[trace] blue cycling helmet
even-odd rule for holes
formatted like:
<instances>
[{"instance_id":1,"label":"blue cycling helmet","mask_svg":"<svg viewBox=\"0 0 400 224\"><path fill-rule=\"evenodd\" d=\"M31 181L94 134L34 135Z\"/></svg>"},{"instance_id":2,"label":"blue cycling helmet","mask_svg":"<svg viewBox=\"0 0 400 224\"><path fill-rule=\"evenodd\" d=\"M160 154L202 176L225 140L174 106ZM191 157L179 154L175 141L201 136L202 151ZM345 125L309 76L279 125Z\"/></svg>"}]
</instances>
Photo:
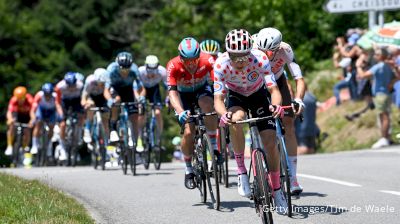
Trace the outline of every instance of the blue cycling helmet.
<instances>
[{"instance_id":1,"label":"blue cycling helmet","mask_svg":"<svg viewBox=\"0 0 400 224\"><path fill-rule=\"evenodd\" d=\"M190 37L185 37L180 43L178 48L179 52L181 58L186 59L198 58L200 54L200 48L199 44L194 38Z\"/></svg>"},{"instance_id":2,"label":"blue cycling helmet","mask_svg":"<svg viewBox=\"0 0 400 224\"><path fill-rule=\"evenodd\" d=\"M120 52L117 56L115 60L118 65L124 68L130 68L133 62L133 58L131 53L125 52Z\"/></svg>"},{"instance_id":3,"label":"blue cycling helmet","mask_svg":"<svg viewBox=\"0 0 400 224\"><path fill-rule=\"evenodd\" d=\"M74 85L77 81L76 73L74 72L67 72L64 77L64 79L67 85L70 86Z\"/></svg>"},{"instance_id":4,"label":"blue cycling helmet","mask_svg":"<svg viewBox=\"0 0 400 224\"><path fill-rule=\"evenodd\" d=\"M45 95L51 95L54 91L54 89L53 84L49 83L45 83L45 85L44 83L41 89Z\"/></svg>"}]
</instances>

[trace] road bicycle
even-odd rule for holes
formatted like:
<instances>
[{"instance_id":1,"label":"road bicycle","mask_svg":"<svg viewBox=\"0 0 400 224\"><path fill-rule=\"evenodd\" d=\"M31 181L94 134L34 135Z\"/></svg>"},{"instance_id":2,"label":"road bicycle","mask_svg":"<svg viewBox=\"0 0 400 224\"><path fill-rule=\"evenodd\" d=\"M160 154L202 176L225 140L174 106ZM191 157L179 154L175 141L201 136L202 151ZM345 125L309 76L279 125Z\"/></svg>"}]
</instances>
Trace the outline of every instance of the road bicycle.
<instances>
[{"instance_id":1,"label":"road bicycle","mask_svg":"<svg viewBox=\"0 0 400 224\"><path fill-rule=\"evenodd\" d=\"M202 203L206 203L207 199L207 187L209 192L212 205L214 209L219 210L220 208L220 195L218 175L217 157L215 154L211 144L210 138L206 132L206 128L204 122L204 117L209 116L216 116L216 112L205 113L201 113L199 108L195 106L195 114L190 116L188 119L189 122L195 122L194 153L192 162L195 176L195 180L196 186L199 190ZM210 162L211 166L210 167L207 160L208 154L211 161ZM182 125L181 130L182 135L184 131L184 125Z\"/></svg>"}]
</instances>

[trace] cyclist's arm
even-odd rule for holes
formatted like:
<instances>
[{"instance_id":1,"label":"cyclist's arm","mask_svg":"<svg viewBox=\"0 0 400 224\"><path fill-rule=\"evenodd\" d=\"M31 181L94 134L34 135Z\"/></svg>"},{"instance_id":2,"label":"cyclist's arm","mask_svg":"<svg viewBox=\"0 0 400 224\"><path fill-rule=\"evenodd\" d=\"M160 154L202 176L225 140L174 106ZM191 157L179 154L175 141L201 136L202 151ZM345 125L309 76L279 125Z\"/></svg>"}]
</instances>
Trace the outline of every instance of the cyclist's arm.
<instances>
[{"instance_id":1,"label":"cyclist's arm","mask_svg":"<svg viewBox=\"0 0 400 224\"><path fill-rule=\"evenodd\" d=\"M175 110L177 114L179 114L184 111L180 98L179 92L176 90L170 89L168 94L170 99L170 102L172 106Z\"/></svg>"},{"instance_id":2,"label":"cyclist's arm","mask_svg":"<svg viewBox=\"0 0 400 224\"><path fill-rule=\"evenodd\" d=\"M17 111L16 110L14 104L15 106L15 101L13 97L12 97L9 102L8 108L7 112L6 117L8 121L12 121L14 119L13 116L13 112Z\"/></svg>"},{"instance_id":3,"label":"cyclist's arm","mask_svg":"<svg viewBox=\"0 0 400 224\"><path fill-rule=\"evenodd\" d=\"M108 100L112 99L112 94L111 96L110 88L105 88L104 91L103 96L104 94L105 99Z\"/></svg>"},{"instance_id":4,"label":"cyclist's arm","mask_svg":"<svg viewBox=\"0 0 400 224\"><path fill-rule=\"evenodd\" d=\"M304 100L303 99L305 94L305 90L306 86L305 83L304 78L300 78L295 80L296 84L296 93L295 98L300 99Z\"/></svg>"},{"instance_id":5,"label":"cyclist's arm","mask_svg":"<svg viewBox=\"0 0 400 224\"><path fill-rule=\"evenodd\" d=\"M88 94L85 87L83 91L82 90L81 99L81 105L84 106L86 105L88 98Z\"/></svg>"},{"instance_id":6,"label":"cyclist's arm","mask_svg":"<svg viewBox=\"0 0 400 224\"><path fill-rule=\"evenodd\" d=\"M225 95L221 94L217 94L219 95L214 95L214 107L216 111L220 116L224 115L227 111L227 110L224 103Z\"/></svg>"},{"instance_id":7,"label":"cyclist's arm","mask_svg":"<svg viewBox=\"0 0 400 224\"><path fill-rule=\"evenodd\" d=\"M57 112L60 116L61 117L65 116L64 115L62 107L60 102L58 101L56 101L55 104L56 110Z\"/></svg>"},{"instance_id":8,"label":"cyclist's arm","mask_svg":"<svg viewBox=\"0 0 400 224\"><path fill-rule=\"evenodd\" d=\"M278 86L271 86L269 87L268 88L268 89L271 95L271 104L274 105L281 105L282 103L282 97L280 92Z\"/></svg>"}]
</instances>

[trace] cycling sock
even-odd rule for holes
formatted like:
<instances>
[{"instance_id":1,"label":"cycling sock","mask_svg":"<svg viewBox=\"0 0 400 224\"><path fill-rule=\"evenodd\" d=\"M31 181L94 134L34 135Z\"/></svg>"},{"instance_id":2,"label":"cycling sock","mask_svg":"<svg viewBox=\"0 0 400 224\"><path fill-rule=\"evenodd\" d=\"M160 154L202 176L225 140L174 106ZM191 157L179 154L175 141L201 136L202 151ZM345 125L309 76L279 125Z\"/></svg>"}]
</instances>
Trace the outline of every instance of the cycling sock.
<instances>
[{"instance_id":1,"label":"cycling sock","mask_svg":"<svg viewBox=\"0 0 400 224\"><path fill-rule=\"evenodd\" d=\"M235 154L235 159L237 163L238 167L237 170L237 174L246 174L247 172L247 171L244 161L244 155L243 151L242 153L236 153L235 151L234 156Z\"/></svg>"},{"instance_id":2,"label":"cycling sock","mask_svg":"<svg viewBox=\"0 0 400 224\"><path fill-rule=\"evenodd\" d=\"M290 167L289 167L291 172L291 176L293 181L297 180L297 156L289 156L289 163Z\"/></svg>"},{"instance_id":3,"label":"cycling sock","mask_svg":"<svg viewBox=\"0 0 400 224\"><path fill-rule=\"evenodd\" d=\"M216 130L212 131L207 131L208 136L209 136L212 147L214 150L218 150L217 139L217 137Z\"/></svg>"},{"instance_id":4,"label":"cycling sock","mask_svg":"<svg viewBox=\"0 0 400 224\"><path fill-rule=\"evenodd\" d=\"M14 140L13 136L9 136L7 139L7 146L11 146L14 144L11 144L15 141Z\"/></svg>"},{"instance_id":5,"label":"cycling sock","mask_svg":"<svg viewBox=\"0 0 400 224\"><path fill-rule=\"evenodd\" d=\"M85 123L85 129L90 130L91 128L91 122L88 118Z\"/></svg>"},{"instance_id":6,"label":"cycling sock","mask_svg":"<svg viewBox=\"0 0 400 224\"><path fill-rule=\"evenodd\" d=\"M280 171L271 171L270 174L271 181L272 187L274 190L275 191L280 189Z\"/></svg>"},{"instance_id":7,"label":"cycling sock","mask_svg":"<svg viewBox=\"0 0 400 224\"><path fill-rule=\"evenodd\" d=\"M37 137L33 137L32 140L32 145L33 147L37 147L38 145L38 138Z\"/></svg>"},{"instance_id":8,"label":"cycling sock","mask_svg":"<svg viewBox=\"0 0 400 224\"><path fill-rule=\"evenodd\" d=\"M186 167L185 172L186 174L193 173L192 161L192 157L190 155L189 157L185 156L184 155L184 159Z\"/></svg>"}]
</instances>

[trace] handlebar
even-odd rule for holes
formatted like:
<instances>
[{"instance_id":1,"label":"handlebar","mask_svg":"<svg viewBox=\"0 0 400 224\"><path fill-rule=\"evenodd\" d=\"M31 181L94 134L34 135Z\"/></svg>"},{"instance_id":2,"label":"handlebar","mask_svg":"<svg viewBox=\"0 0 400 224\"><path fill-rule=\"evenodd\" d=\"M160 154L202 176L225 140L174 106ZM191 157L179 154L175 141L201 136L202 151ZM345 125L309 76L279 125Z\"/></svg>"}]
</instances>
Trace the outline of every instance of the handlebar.
<instances>
[{"instance_id":1,"label":"handlebar","mask_svg":"<svg viewBox=\"0 0 400 224\"><path fill-rule=\"evenodd\" d=\"M107 112L109 109L106 107L90 107L89 109L90 111L94 111Z\"/></svg>"},{"instance_id":2,"label":"handlebar","mask_svg":"<svg viewBox=\"0 0 400 224\"><path fill-rule=\"evenodd\" d=\"M14 122L14 126L16 127L29 128L30 128L28 123L26 123Z\"/></svg>"},{"instance_id":3,"label":"handlebar","mask_svg":"<svg viewBox=\"0 0 400 224\"><path fill-rule=\"evenodd\" d=\"M229 122L232 124L241 124L245 123L258 122L265 120L275 118L272 116L268 116L264 117L250 118L242 120L233 122Z\"/></svg>"},{"instance_id":4,"label":"handlebar","mask_svg":"<svg viewBox=\"0 0 400 224\"><path fill-rule=\"evenodd\" d=\"M201 113L192 115L189 115L188 120L187 118L186 122L181 125L181 129L180 134L182 135L184 131L185 124L190 120L190 118L198 119L200 117L209 116L213 116L218 114L214 111L214 112L205 113Z\"/></svg>"}]
</instances>

